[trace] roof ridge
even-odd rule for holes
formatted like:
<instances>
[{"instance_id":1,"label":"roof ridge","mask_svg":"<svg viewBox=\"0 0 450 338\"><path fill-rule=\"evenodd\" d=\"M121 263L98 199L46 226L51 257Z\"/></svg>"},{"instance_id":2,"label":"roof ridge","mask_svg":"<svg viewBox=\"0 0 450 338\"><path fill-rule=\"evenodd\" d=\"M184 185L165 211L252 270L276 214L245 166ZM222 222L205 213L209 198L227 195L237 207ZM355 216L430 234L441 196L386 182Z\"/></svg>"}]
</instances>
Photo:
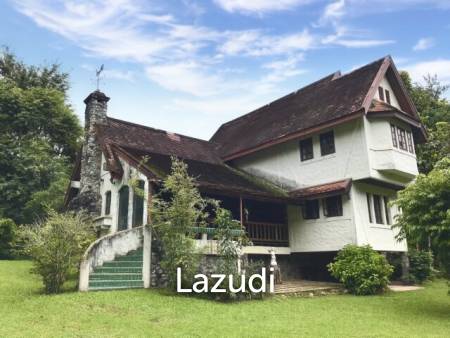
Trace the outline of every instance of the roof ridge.
<instances>
[{"instance_id":1,"label":"roof ridge","mask_svg":"<svg viewBox=\"0 0 450 338\"><path fill-rule=\"evenodd\" d=\"M259 107L254 110L243 115L237 117L229 121L222 124L219 128L219 129L223 126L225 126L237 121L248 117L254 113L256 113L262 109L286 98L310 87L328 79L331 81L340 78L340 74L342 73L338 70L323 77L298 89L279 98L274 100L269 103ZM215 135L213 135L210 140L211 141L214 136Z\"/></svg>"},{"instance_id":2,"label":"roof ridge","mask_svg":"<svg viewBox=\"0 0 450 338\"><path fill-rule=\"evenodd\" d=\"M115 120L115 121L133 126L151 130L157 132L159 132L167 134L172 134L177 135L181 137L190 139L202 142L203 143L207 143L213 145L213 143L207 140L197 138L190 136L169 131L148 126L128 121L120 119L107 116L107 119Z\"/></svg>"}]
</instances>

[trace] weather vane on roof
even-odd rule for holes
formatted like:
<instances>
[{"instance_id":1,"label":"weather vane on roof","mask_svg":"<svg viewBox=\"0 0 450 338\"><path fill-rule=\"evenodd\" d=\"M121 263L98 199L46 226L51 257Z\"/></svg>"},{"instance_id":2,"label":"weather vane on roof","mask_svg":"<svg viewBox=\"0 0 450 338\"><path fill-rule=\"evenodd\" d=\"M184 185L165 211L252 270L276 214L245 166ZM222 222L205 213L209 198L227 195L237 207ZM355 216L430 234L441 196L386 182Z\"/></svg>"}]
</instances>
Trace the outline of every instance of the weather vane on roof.
<instances>
[{"instance_id":1,"label":"weather vane on roof","mask_svg":"<svg viewBox=\"0 0 450 338\"><path fill-rule=\"evenodd\" d=\"M99 90L99 88L100 76L104 69L104 65L103 63L97 71L96 69L96 76L97 86L97 90Z\"/></svg>"}]
</instances>

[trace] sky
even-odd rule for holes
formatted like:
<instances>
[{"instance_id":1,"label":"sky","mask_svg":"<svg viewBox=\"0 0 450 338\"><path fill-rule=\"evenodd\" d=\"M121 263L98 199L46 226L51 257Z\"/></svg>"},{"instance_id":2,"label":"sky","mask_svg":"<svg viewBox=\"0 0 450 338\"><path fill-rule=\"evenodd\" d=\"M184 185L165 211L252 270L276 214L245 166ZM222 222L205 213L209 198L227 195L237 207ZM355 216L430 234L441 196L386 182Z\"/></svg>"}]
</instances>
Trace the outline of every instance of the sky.
<instances>
[{"instance_id":1,"label":"sky","mask_svg":"<svg viewBox=\"0 0 450 338\"><path fill-rule=\"evenodd\" d=\"M117 118L203 139L209 139L221 124L257 108L338 70L347 72L390 54L399 69L409 71L414 81L422 81L424 75L437 74L440 82L450 84L450 0L317 0L88 0L58 1L44 0L0 0L0 45L8 46L20 59L29 64L41 64L60 63L63 70L69 73L71 85L69 100L80 120L84 119L84 98L96 88L95 71L103 63L104 69L99 88L110 97L108 115Z\"/></svg>"}]
</instances>

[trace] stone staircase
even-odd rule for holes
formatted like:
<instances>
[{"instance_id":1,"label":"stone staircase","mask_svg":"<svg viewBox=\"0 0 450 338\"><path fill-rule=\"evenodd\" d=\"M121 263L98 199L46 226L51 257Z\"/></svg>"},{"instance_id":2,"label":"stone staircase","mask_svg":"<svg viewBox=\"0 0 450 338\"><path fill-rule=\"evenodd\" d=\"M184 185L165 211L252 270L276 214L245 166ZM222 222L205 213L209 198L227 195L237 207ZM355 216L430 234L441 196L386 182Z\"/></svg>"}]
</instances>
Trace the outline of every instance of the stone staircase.
<instances>
[{"instance_id":1,"label":"stone staircase","mask_svg":"<svg viewBox=\"0 0 450 338\"><path fill-rule=\"evenodd\" d=\"M127 289L134 288L144 288L142 271L143 265L143 252L142 247L138 249L130 252L124 256L116 257L114 261L106 262L101 266L95 268L89 275L89 291L100 290Z\"/></svg>"}]
</instances>

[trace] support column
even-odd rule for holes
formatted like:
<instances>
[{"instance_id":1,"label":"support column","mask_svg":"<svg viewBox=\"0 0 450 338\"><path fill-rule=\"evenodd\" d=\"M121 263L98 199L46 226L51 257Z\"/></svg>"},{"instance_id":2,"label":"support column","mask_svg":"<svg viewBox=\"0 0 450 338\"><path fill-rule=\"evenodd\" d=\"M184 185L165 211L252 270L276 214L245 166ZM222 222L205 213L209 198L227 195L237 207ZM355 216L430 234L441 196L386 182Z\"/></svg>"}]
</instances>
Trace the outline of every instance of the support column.
<instances>
[{"instance_id":1,"label":"support column","mask_svg":"<svg viewBox=\"0 0 450 338\"><path fill-rule=\"evenodd\" d=\"M402 281L408 281L409 279L409 267L410 269L408 253L407 252L403 252L401 255L401 269L402 273L401 278Z\"/></svg>"},{"instance_id":2,"label":"support column","mask_svg":"<svg viewBox=\"0 0 450 338\"><path fill-rule=\"evenodd\" d=\"M143 270L142 272L143 276L144 288L150 288L151 284L151 245L152 239L151 226L149 225L145 225L143 231Z\"/></svg>"}]
</instances>

